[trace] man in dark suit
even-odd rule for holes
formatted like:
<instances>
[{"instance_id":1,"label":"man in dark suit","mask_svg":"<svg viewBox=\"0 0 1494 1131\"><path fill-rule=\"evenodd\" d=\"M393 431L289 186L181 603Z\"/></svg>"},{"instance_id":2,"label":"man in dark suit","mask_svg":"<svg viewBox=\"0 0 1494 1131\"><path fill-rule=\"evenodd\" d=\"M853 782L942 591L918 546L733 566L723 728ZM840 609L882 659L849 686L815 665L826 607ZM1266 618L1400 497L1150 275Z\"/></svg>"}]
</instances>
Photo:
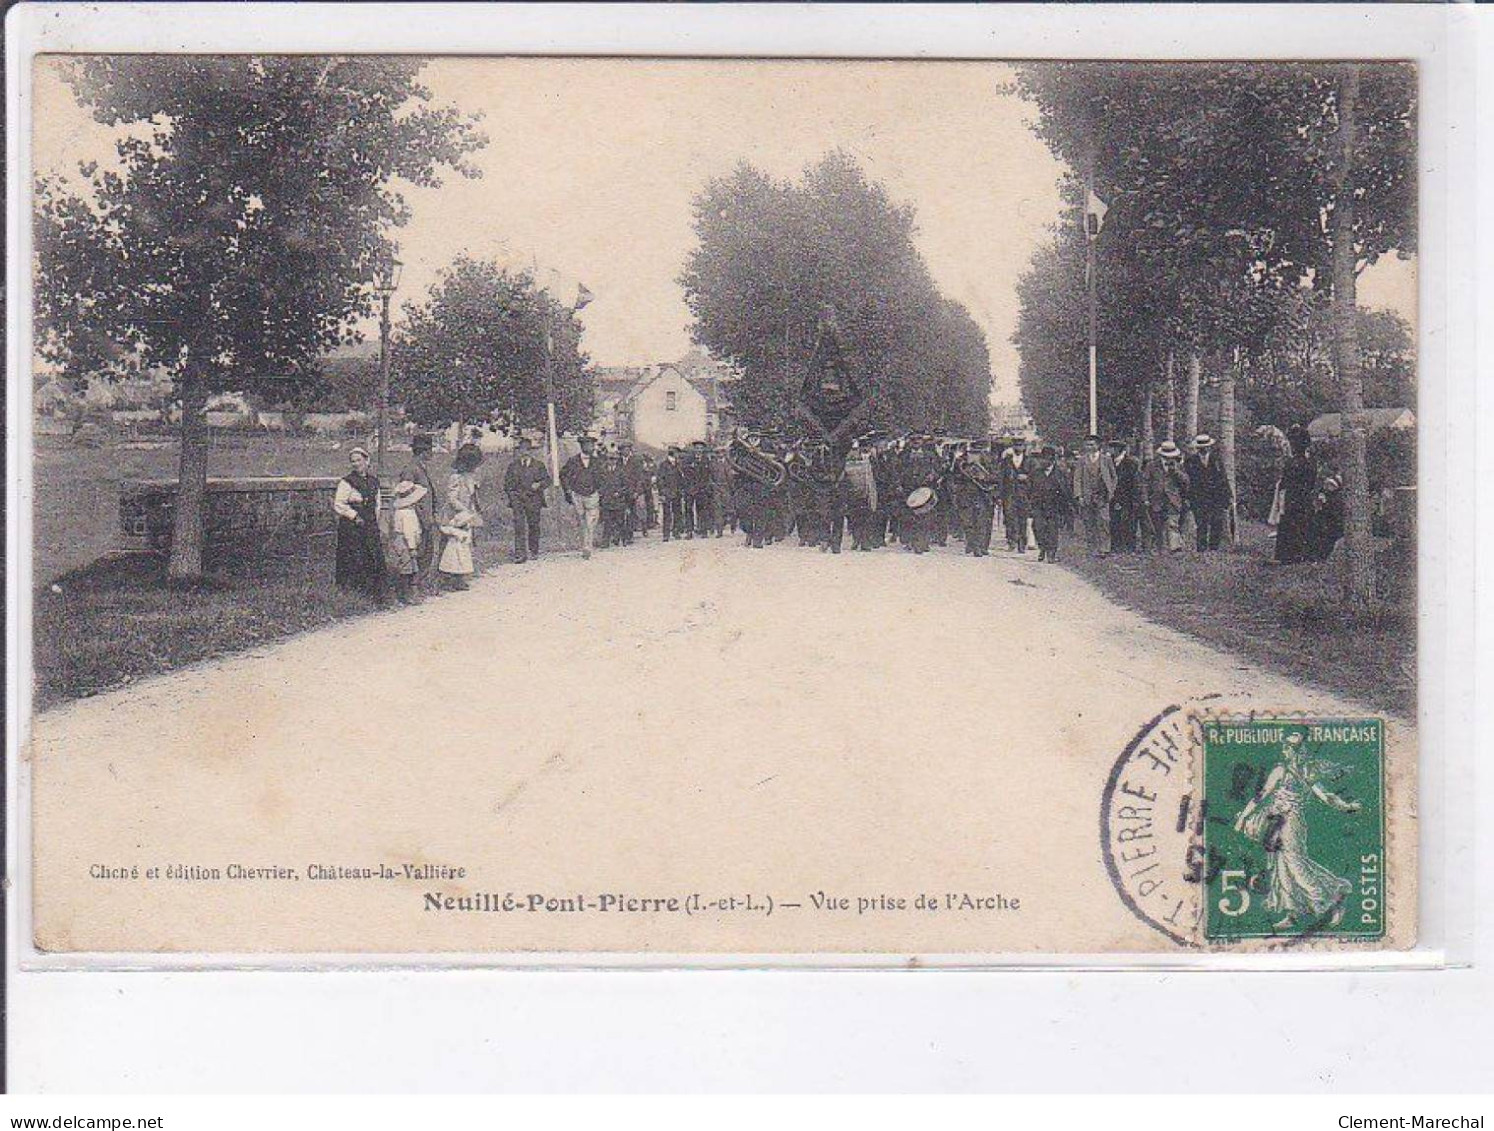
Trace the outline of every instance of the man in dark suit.
<instances>
[{"instance_id":1,"label":"man in dark suit","mask_svg":"<svg viewBox=\"0 0 1494 1131\"><path fill-rule=\"evenodd\" d=\"M1028 525L1031 514L1031 480L1035 469L1032 457L1026 453L1026 441L1019 437L1012 441L1000 464L1000 496L1008 550L1025 553L1028 541Z\"/></svg>"},{"instance_id":2,"label":"man in dark suit","mask_svg":"<svg viewBox=\"0 0 1494 1131\"><path fill-rule=\"evenodd\" d=\"M1059 558L1061 532L1069 527L1074 504L1071 491L1072 473L1065 469L1056 448L1045 447L1033 471L1030 484L1033 528L1038 545L1040 561L1057 562Z\"/></svg>"},{"instance_id":3,"label":"man in dark suit","mask_svg":"<svg viewBox=\"0 0 1494 1131\"><path fill-rule=\"evenodd\" d=\"M561 470L561 484L567 502L575 508L580 527L582 555L584 559L591 559L600 511L600 468L596 453L596 443L594 437L587 435L580 438L580 452L570 458Z\"/></svg>"},{"instance_id":4,"label":"man in dark suit","mask_svg":"<svg viewBox=\"0 0 1494 1131\"><path fill-rule=\"evenodd\" d=\"M671 445L667 450L665 458L658 464L656 476L662 511L663 540L668 541L684 533L683 499L684 495L684 475L678 446Z\"/></svg>"},{"instance_id":5,"label":"man in dark suit","mask_svg":"<svg viewBox=\"0 0 1494 1131\"><path fill-rule=\"evenodd\" d=\"M684 490L686 497L685 515L686 537L706 537L714 525L713 512L713 490L709 455L704 441L693 441L688 459L683 461Z\"/></svg>"},{"instance_id":6,"label":"man in dark suit","mask_svg":"<svg viewBox=\"0 0 1494 1131\"><path fill-rule=\"evenodd\" d=\"M1215 442L1209 434L1201 433L1194 440L1192 453L1184 463L1188 478L1189 504L1193 512L1197 529L1196 546L1199 551L1217 550L1222 542L1226 516L1232 501L1232 494L1223 462L1215 449Z\"/></svg>"},{"instance_id":7,"label":"man in dark suit","mask_svg":"<svg viewBox=\"0 0 1494 1131\"><path fill-rule=\"evenodd\" d=\"M645 532L649 529L648 517L644 501L650 489L650 472L642 456L636 453L631 442L623 441L619 445L622 461L622 472L626 495L629 520L629 542L633 532Z\"/></svg>"},{"instance_id":8,"label":"man in dark suit","mask_svg":"<svg viewBox=\"0 0 1494 1131\"><path fill-rule=\"evenodd\" d=\"M534 458L532 441L522 437L518 443L518 453L505 470L503 485L505 494L513 512L514 532L514 562L522 563L531 558L538 558L540 551L540 527L541 511L545 505L545 491L549 483L549 475L541 462Z\"/></svg>"},{"instance_id":9,"label":"man in dark suit","mask_svg":"<svg viewBox=\"0 0 1494 1131\"><path fill-rule=\"evenodd\" d=\"M1116 478L1110 502L1110 524L1111 548L1116 552L1137 550L1137 530L1141 514L1141 481L1138 461L1131 454L1126 440L1116 439L1109 442L1109 447Z\"/></svg>"}]
</instances>

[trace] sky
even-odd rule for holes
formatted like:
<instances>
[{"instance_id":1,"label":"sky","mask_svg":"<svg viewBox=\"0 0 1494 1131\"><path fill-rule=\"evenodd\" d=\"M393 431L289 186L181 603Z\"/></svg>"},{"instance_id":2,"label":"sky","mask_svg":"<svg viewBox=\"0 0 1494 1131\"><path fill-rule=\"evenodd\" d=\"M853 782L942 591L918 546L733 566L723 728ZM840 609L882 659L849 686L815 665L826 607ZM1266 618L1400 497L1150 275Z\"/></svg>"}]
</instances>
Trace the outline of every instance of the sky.
<instances>
[{"instance_id":1,"label":"sky","mask_svg":"<svg viewBox=\"0 0 1494 1131\"><path fill-rule=\"evenodd\" d=\"M583 282L596 297L583 313L584 347L597 365L638 365L678 359L689 346L689 314L676 281L692 246L690 200L710 180L745 160L778 178L793 178L829 151L840 149L854 156L897 202L913 205L917 218L916 242L943 294L964 304L986 334L992 361L995 403L1017 401L1017 354L1010 341L1017 319L1016 281L1058 217L1061 167L1028 127L1033 111L1008 89L1014 73L1005 64L974 62L782 61L445 58L431 60L421 76L437 103L480 114L490 144L471 158L484 174L474 181L451 174L440 189L404 188L414 218L395 234L405 266L396 302L421 298L460 251L531 269L564 300ZM110 132L90 121L44 58L36 71L35 171L68 171L80 160L107 158L112 151ZM1395 308L1415 324L1415 264L1392 261L1368 270L1359 285L1362 304Z\"/></svg>"}]
</instances>

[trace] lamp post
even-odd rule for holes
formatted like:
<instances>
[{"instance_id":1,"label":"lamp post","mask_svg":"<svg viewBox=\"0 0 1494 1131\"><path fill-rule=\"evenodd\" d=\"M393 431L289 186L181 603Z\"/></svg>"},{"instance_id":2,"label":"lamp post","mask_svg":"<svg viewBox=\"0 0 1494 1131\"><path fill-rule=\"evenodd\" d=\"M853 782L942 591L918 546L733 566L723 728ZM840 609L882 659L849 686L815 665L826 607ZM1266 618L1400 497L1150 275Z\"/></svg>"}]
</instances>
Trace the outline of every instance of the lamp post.
<instances>
[{"instance_id":1,"label":"lamp post","mask_svg":"<svg viewBox=\"0 0 1494 1131\"><path fill-rule=\"evenodd\" d=\"M547 316L545 322L545 342L544 375L546 399L547 431L550 470L553 485L558 487L560 483L560 468L554 373L554 317ZM564 309L567 317L572 316L589 304L594 295L583 285L579 285L576 298L572 305Z\"/></svg>"},{"instance_id":2,"label":"lamp post","mask_svg":"<svg viewBox=\"0 0 1494 1131\"><path fill-rule=\"evenodd\" d=\"M381 260L376 270L374 285L381 298L380 331L380 383L377 424L376 457L376 474L382 477L384 473L390 377L389 358L390 314L391 298L398 285L403 263L391 256Z\"/></svg>"}]
</instances>

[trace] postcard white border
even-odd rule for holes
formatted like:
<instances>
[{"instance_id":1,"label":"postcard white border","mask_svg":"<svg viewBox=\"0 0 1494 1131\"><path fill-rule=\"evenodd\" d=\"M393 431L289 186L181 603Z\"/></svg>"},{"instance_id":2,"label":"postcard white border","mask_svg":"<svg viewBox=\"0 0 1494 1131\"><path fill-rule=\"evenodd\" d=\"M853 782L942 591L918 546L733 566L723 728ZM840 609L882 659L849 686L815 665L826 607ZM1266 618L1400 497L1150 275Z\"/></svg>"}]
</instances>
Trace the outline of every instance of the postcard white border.
<instances>
[{"instance_id":1,"label":"postcard white border","mask_svg":"<svg viewBox=\"0 0 1494 1131\"><path fill-rule=\"evenodd\" d=\"M1480 481L1475 466L1474 336L1476 203L1471 104L1475 12L1461 5L930 6L366 5L19 5L8 13L6 42L9 168L29 172L28 101L32 55L52 51L305 51L478 54L963 58L1081 57L1222 58L1415 58L1422 67L1420 310L1423 637L1421 651L1421 939L1413 953L1256 960L1234 956L937 956L924 965L1017 967L1045 972L1142 966L1133 993L1164 969L1419 968L1471 961L1480 871L1473 838L1475 737L1473 588L1475 523L1468 495ZM29 706L29 623L30 387L29 284L28 174L9 180L9 467L7 759L11 882L7 930L13 971L19 954L28 969L13 983L13 1011L24 1018L74 977L58 971L91 967L94 991L117 984L137 993L185 968L216 972L191 975L205 994L242 984L243 968L364 970L426 968L500 967L840 967L902 965L909 956L650 956L542 955L517 961L506 955L282 956L89 956L86 960L39 954L30 946L29 807L16 759ZM298 978L275 976L274 985L293 988Z\"/></svg>"}]
</instances>

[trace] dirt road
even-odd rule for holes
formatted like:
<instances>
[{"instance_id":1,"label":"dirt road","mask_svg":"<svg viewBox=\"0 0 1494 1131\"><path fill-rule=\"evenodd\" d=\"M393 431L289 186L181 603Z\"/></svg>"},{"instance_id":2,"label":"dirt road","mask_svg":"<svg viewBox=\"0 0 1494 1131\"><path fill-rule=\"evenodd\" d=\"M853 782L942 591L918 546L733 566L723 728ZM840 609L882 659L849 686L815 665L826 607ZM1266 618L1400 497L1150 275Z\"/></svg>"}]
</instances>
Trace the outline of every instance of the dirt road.
<instances>
[{"instance_id":1,"label":"dirt road","mask_svg":"<svg viewBox=\"0 0 1494 1131\"><path fill-rule=\"evenodd\" d=\"M1213 694L1258 709L1371 714L1139 619L1063 569L1001 554L980 561L948 552L827 555L793 546L749 551L730 539L646 545L501 569L464 594L355 622L51 712L34 724L39 939L55 948L339 951L550 949L988 951L1058 948L1081 936L1097 948L1165 945L1116 898L1102 866L1097 828L1101 793L1113 762L1139 728L1166 705ZM554 911L457 910L429 904L429 896L553 897ZM977 910L913 914L918 895L979 896ZM720 906L696 915L626 901L693 897ZM569 913L562 904L573 895L620 897L612 909ZM903 909L880 910L876 898L909 901Z\"/></svg>"}]
</instances>

